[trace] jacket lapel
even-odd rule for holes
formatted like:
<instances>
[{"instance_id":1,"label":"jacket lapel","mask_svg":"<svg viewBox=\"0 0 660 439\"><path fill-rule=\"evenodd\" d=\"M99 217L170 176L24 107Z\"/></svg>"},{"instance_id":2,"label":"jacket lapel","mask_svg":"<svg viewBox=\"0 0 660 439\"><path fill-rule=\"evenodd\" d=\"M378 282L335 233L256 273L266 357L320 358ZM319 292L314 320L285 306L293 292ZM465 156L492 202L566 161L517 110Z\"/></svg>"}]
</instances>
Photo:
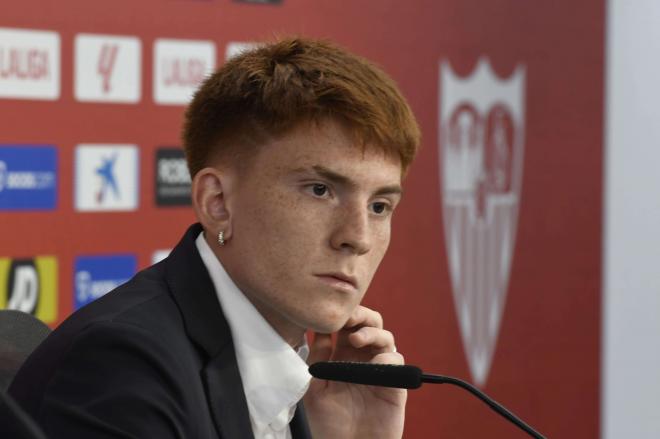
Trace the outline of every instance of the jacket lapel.
<instances>
[{"instance_id":1,"label":"jacket lapel","mask_svg":"<svg viewBox=\"0 0 660 439\"><path fill-rule=\"evenodd\" d=\"M220 433L222 438L254 438L249 417L249 413L234 353L233 346L228 346L217 356L210 361L202 372L202 376L216 427Z\"/></svg>"},{"instance_id":2,"label":"jacket lapel","mask_svg":"<svg viewBox=\"0 0 660 439\"><path fill-rule=\"evenodd\" d=\"M247 404L236 359L230 330L219 303L212 282L195 245L195 240L202 231L201 225L195 224L189 228L185 235L166 260L166 279L174 299L181 310L187 334L192 341L206 352L208 360L201 374L213 420L222 437L228 439L253 437Z\"/></svg>"}]
</instances>

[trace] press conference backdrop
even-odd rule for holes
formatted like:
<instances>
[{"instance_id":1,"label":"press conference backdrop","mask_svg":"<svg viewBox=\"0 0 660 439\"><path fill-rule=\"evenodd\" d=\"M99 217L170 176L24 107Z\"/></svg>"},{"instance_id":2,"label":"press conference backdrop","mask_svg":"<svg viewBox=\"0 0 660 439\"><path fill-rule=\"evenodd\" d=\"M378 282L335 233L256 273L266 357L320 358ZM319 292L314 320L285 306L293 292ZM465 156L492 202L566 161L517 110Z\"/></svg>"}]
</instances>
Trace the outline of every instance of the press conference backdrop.
<instances>
[{"instance_id":1,"label":"press conference backdrop","mask_svg":"<svg viewBox=\"0 0 660 439\"><path fill-rule=\"evenodd\" d=\"M520 0L342 1L117 0L110 2L25 0L2 2L0 32L0 306L28 311L54 327L73 312L167 254L194 217L190 208L190 182L178 140L184 108L201 79L229 57L273 36L297 34L331 39L377 62L396 79L418 117L424 137L422 149L405 183L405 198L394 219L392 244L365 300L382 312L408 362L430 371L465 378L495 397L549 437L574 438L659 436L660 353L648 334L658 333L659 286L653 264L660 248L660 224L657 117L660 98L656 49L659 34L660 7L651 1L628 2L599 0L536 2ZM434 387L411 392L405 437L525 437L472 397L454 388ZM638 99L649 103L639 111Z\"/></svg>"}]
</instances>

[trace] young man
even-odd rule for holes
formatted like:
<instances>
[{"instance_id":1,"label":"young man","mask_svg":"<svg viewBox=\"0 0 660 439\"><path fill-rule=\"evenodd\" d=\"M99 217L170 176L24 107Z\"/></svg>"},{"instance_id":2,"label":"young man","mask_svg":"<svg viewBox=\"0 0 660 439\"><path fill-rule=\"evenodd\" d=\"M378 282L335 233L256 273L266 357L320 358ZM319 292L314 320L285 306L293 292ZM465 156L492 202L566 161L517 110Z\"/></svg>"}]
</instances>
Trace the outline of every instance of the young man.
<instances>
[{"instance_id":1,"label":"young man","mask_svg":"<svg viewBox=\"0 0 660 439\"><path fill-rule=\"evenodd\" d=\"M417 149L420 135L412 113L391 80L375 66L326 42L290 38L235 57L205 82L187 111L183 138L193 183L191 196L199 224L193 225L166 260L138 274L131 281L74 314L36 351L17 376L10 391L51 437L64 438L398 438L402 437L406 391L313 380L307 372L306 362L337 360L400 364L404 362L379 314L359 304L389 244L391 215L401 196L401 180ZM307 329L316 333L310 347L304 338Z\"/></svg>"}]
</instances>

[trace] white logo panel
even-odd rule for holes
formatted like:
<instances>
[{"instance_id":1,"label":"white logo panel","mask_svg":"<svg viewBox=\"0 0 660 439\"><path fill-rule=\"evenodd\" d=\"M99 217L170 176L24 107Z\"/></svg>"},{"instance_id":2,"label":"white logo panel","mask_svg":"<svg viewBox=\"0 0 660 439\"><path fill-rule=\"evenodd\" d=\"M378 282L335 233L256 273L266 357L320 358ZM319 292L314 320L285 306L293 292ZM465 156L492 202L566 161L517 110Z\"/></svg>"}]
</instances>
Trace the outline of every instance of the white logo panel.
<instances>
[{"instance_id":1,"label":"white logo panel","mask_svg":"<svg viewBox=\"0 0 660 439\"><path fill-rule=\"evenodd\" d=\"M56 32L0 28L0 98L10 98L44 100L57 100L60 95L60 36Z\"/></svg>"},{"instance_id":2,"label":"white logo panel","mask_svg":"<svg viewBox=\"0 0 660 439\"><path fill-rule=\"evenodd\" d=\"M135 103L139 102L141 97L141 43L138 38L132 37L79 34L75 38L75 96L77 100L87 102L102 102Z\"/></svg>"},{"instance_id":3,"label":"white logo panel","mask_svg":"<svg viewBox=\"0 0 660 439\"><path fill-rule=\"evenodd\" d=\"M440 159L442 204L446 249L457 317L471 373L476 384L482 386L486 382L496 344L507 292L516 232L521 185L524 141L524 92L525 74L523 66L518 66L510 78L503 80L495 75L486 59L480 59L474 72L468 77L462 78L455 75L447 62L440 65Z\"/></svg>"},{"instance_id":4,"label":"white logo panel","mask_svg":"<svg viewBox=\"0 0 660 439\"><path fill-rule=\"evenodd\" d=\"M139 160L137 145L101 145L83 144L76 147L75 180L75 209L79 211L111 211L134 210L138 207L139 178L138 171Z\"/></svg>"},{"instance_id":5,"label":"white logo panel","mask_svg":"<svg viewBox=\"0 0 660 439\"><path fill-rule=\"evenodd\" d=\"M215 70L216 46L212 41L204 41L157 39L154 46L154 101L159 104L187 104L191 99L194 93L204 79Z\"/></svg>"}]
</instances>

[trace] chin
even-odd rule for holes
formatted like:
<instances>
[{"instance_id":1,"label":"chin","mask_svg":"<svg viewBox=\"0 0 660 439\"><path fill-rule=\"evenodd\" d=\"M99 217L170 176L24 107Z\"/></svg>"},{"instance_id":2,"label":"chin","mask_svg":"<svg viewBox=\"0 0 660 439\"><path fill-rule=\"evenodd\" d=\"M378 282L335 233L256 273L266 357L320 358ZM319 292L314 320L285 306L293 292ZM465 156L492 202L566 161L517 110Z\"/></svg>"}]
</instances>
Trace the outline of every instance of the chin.
<instances>
[{"instance_id":1,"label":"chin","mask_svg":"<svg viewBox=\"0 0 660 439\"><path fill-rule=\"evenodd\" d=\"M351 313L338 313L336 314L319 316L312 320L308 320L306 327L310 330L320 333L328 334L337 332L344 327Z\"/></svg>"}]
</instances>

